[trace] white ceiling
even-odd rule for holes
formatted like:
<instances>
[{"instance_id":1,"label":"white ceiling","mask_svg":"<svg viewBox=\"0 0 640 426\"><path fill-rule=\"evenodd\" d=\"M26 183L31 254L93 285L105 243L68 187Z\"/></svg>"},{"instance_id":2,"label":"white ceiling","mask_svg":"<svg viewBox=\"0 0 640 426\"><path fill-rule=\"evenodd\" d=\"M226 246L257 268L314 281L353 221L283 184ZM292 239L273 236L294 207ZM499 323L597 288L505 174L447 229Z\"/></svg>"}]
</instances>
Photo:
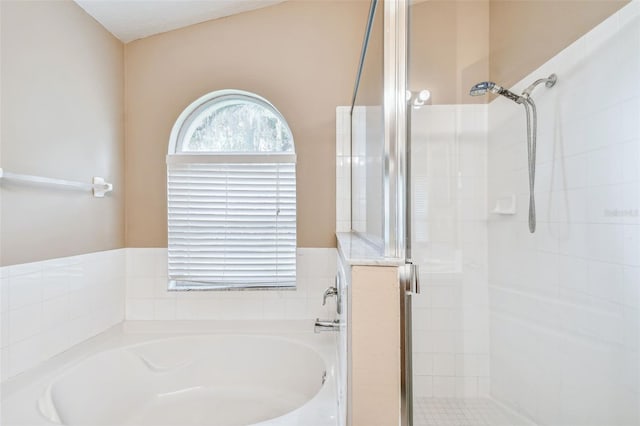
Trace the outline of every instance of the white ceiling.
<instances>
[{"instance_id":1,"label":"white ceiling","mask_svg":"<svg viewBox=\"0 0 640 426\"><path fill-rule=\"evenodd\" d=\"M93 17L115 36L125 43L134 40L198 23L276 4L286 0L75 0L77 4Z\"/></svg>"}]
</instances>

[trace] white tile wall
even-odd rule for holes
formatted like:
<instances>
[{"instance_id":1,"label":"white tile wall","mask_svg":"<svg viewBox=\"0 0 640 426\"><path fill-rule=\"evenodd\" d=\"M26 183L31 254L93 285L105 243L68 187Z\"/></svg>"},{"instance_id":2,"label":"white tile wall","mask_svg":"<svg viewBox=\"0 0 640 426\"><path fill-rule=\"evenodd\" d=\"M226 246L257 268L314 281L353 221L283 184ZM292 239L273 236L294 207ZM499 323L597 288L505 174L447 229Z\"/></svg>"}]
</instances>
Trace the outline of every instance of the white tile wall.
<instances>
[{"instance_id":1,"label":"white tile wall","mask_svg":"<svg viewBox=\"0 0 640 426\"><path fill-rule=\"evenodd\" d=\"M420 265L422 288L422 294L413 297L414 392L416 397L475 397L489 395L489 356L486 213L485 205L487 110L486 105L436 105L412 110L412 166L413 258Z\"/></svg>"},{"instance_id":2,"label":"white tile wall","mask_svg":"<svg viewBox=\"0 0 640 426\"><path fill-rule=\"evenodd\" d=\"M334 284L336 266L336 249L298 249L298 283L295 291L183 292L167 292L166 249L142 249L128 248L0 268L0 369L2 380L12 377L124 320L237 319L312 319L318 317L333 319L335 315L335 300L330 298L326 306L321 305L323 291Z\"/></svg>"},{"instance_id":3,"label":"white tile wall","mask_svg":"<svg viewBox=\"0 0 640 426\"><path fill-rule=\"evenodd\" d=\"M173 292L167 291L167 256L166 249L154 248L128 248L126 255L126 320L199 320L268 319L278 320L289 319L314 319L318 317L330 319L335 318L335 300L330 298L326 306L322 307L322 295L327 288L334 285L336 270L336 249L300 248L297 252L297 286L296 290L278 291L209 291Z\"/></svg>"},{"instance_id":4,"label":"white tile wall","mask_svg":"<svg viewBox=\"0 0 640 426\"><path fill-rule=\"evenodd\" d=\"M372 106L356 106L353 111L351 135L352 135L351 146L352 151L351 164L351 196L352 230L366 234L371 241L382 243L383 225L383 165L384 151L383 118L382 107L378 105Z\"/></svg>"},{"instance_id":5,"label":"white tile wall","mask_svg":"<svg viewBox=\"0 0 640 426\"><path fill-rule=\"evenodd\" d=\"M350 107L346 106L340 106L336 108L336 232L351 232L351 124Z\"/></svg>"},{"instance_id":6,"label":"white tile wall","mask_svg":"<svg viewBox=\"0 0 640 426\"><path fill-rule=\"evenodd\" d=\"M352 220L351 226L353 230L360 232L366 232L367 226L367 183L366 152L367 130L367 117L368 111L367 107L359 106L353 110L351 133L351 147L352 151L351 164L351 200L350 200Z\"/></svg>"},{"instance_id":7,"label":"white tile wall","mask_svg":"<svg viewBox=\"0 0 640 426\"><path fill-rule=\"evenodd\" d=\"M489 272L491 311L491 394L542 425L640 425L640 267L640 77L640 3L635 0L524 79L513 91L518 92L537 78L556 72L560 82L552 89L538 88L533 95L538 107L538 170L536 188L538 231L532 235L527 230L527 166L524 110L510 101L498 99L489 105L488 196L490 204L505 194L516 194L518 213L514 216L491 216L489 220Z\"/></svg>"},{"instance_id":8,"label":"white tile wall","mask_svg":"<svg viewBox=\"0 0 640 426\"><path fill-rule=\"evenodd\" d=\"M0 347L2 364L0 369L2 381L18 374L123 320L125 287L124 282L125 250L121 249L0 268L0 325L1 330Z\"/></svg>"}]
</instances>

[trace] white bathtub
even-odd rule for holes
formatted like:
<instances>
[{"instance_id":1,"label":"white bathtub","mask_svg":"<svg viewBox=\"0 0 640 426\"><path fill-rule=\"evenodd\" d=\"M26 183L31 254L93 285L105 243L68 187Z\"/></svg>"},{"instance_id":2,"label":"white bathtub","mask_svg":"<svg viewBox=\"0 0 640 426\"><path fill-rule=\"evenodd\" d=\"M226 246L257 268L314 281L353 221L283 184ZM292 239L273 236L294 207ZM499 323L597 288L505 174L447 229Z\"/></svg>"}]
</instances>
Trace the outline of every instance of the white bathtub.
<instances>
[{"instance_id":1,"label":"white bathtub","mask_svg":"<svg viewBox=\"0 0 640 426\"><path fill-rule=\"evenodd\" d=\"M130 426L238 426L242 425L281 426L336 426L335 348L333 335L313 335L311 321L262 323L244 322L225 323L207 322L135 322L125 323L64 353L32 371L2 385L2 425Z\"/></svg>"}]
</instances>

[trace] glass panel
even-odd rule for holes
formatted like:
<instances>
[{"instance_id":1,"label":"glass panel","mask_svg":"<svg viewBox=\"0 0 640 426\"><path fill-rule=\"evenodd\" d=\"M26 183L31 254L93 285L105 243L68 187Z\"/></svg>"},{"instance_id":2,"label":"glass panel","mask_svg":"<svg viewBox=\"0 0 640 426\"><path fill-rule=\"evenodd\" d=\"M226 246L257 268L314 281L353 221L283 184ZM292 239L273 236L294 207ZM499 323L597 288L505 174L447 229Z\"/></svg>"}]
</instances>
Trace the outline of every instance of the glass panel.
<instances>
[{"instance_id":1,"label":"glass panel","mask_svg":"<svg viewBox=\"0 0 640 426\"><path fill-rule=\"evenodd\" d=\"M411 220L413 259L420 265L422 293L413 298L414 425L447 424L623 426L640 425L640 125L640 3L621 1L542 1L482 0L413 2L410 7L409 60L411 163ZM530 180L533 176L536 226L530 229ZM490 89L481 96L469 96L472 85L492 81L478 88ZM557 85L546 79L555 72ZM428 89L428 100L417 96ZM536 105L535 124L530 100Z\"/></svg>"},{"instance_id":2,"label":"glass panel","mask_svg":"<svg viewBox=\"0 0 640 426\"><path fill-rule=\"evenodd\" d=\"M384 20L382 2L378 2L375 7L371 29L352 112L352 229L363 234L364 236L377 244L382 245L383 238L384 162L384 133L383 98L383 28Z\"/></svg>"}]
</instances>

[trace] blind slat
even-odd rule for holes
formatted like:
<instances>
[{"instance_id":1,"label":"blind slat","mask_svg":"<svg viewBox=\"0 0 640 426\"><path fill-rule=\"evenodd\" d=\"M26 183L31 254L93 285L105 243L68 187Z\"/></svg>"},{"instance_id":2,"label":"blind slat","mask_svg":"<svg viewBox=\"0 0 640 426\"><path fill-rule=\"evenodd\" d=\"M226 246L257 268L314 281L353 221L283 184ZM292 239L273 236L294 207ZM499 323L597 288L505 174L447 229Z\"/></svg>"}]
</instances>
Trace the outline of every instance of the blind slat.
<instances>
[{"instance_id":1,"label":"blind slat","mask_svg":"<svg viewBox=\"0 0 640 426\"><path fill-rule=\"evenodd\" d=\"M168 192L169 274L174 289L183 283L190 288L202 283L206 284L243 286L247 285L274 286L279 287L295 283L296 265L296 202L295 163L221 164L169 163L167 180Z\"/></svg>"}]
</instances>

